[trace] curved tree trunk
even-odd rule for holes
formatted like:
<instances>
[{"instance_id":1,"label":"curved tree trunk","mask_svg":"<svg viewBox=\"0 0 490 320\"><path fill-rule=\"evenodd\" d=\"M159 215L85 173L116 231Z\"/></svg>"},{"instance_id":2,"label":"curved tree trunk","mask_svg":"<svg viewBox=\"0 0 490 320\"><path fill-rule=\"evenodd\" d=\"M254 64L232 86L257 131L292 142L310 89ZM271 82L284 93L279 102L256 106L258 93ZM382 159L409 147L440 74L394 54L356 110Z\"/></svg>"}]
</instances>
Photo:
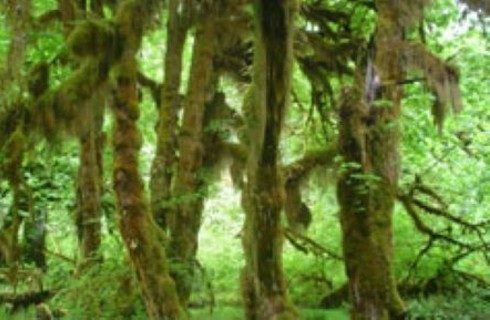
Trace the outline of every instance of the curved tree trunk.
<instances>
[{"instance_id":1,"label":"curved tree trunk","mask_svg":"<svg viewBox=\"0 0 490 320\"><path fill-rule=\"evenodd\" d=\"M292 47L295 1L291 0L255 0L257 30L255 47L254 76L248 109L247 129L249 148L249 154L247 168L247 183L243 192L243 204L246 215L243 240L246 262L242 275L243 292L247 319L296 319L297 315L287 296L287 290L282 268L282 248L283 236L281 228L281 212L283 205L283 188L279 173L279 142L285 111L289 101L292 61Z\"/></svg>"},{"instance_id":2,"label":"curved tree trunk","mask_svg":"<svg viewBox=\"0 0 490 320\"><path fill-rule=\"evenodd\" d=\"M189 23L188 10L188 5L182 0L169 0L169 15L167 29L167 50L165 58L165 76L159 113L158 123L156 129L157 139L156 154L152 163L150 189L151 189L151 206L154 217L159 226L166 230L167 226L167 217L169 210L169 203L171 196L171 190L173 174L177 160L176 152L177 146L178 112L180 105L180 92L182 73L182 66L183 52Z\"/></svg>"},{"instance_id":3,"label":"curved tree trunk","mask_svg":"<svg viewBox=\"0 0 490 320\"><path fill-rule=\"evenodd\" d=\"M113 140L114 153L113 180L116 193L116 200L119 228L134 267L148 314L150 319L185 319L186 317L180 306L174 282L169 274L164 247L164 235L154 221L145 198L143 184L138 167L138 155L141 145L141 135L136 125L139 116L138 95L136 84L137 69L135 60L132 56L125 58L119 68L114 108L115 124Z\"/></svg>"},{"instance_id":4,"label":"curved tree trunk","mask_svg":"<svg viewBox=\"0 0 490 320\"><path fill-rule=\"evenodd\" d=\"M397 121L399 117L402 92L399 84L403 78L403 71L401 66L400 53L393 44L402 39L402 30L397 21L393 1L377 1L378 19L374 65L372 78L366 72L366 80L358 78L353 91L341 107L340 137L339 148L347 167L338 184L338 197L341 208L340 216L343 233L343 246L347 275L349 279L349 290L352 307L351 319L395 319L403 317L405 308L397 290L392 268L393 264L393 253L392 217L397 188L399 160L399 133ZM368 93L367 88L374 91Z\"/></svg>"}]
</instances>

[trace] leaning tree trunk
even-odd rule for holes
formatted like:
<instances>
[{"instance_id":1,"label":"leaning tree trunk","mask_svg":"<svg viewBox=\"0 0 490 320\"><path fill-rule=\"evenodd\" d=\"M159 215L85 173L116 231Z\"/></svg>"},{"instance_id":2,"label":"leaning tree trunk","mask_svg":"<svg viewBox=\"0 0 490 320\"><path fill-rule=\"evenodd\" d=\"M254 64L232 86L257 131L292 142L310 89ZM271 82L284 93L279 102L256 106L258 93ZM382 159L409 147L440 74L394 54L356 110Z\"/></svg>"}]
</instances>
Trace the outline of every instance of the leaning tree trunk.
<instances>
[{"instance_id":1,"label":"leaning tree trunk","mask_svg":"<svg viewBox=\"0 0 490 320\"><path fill-rule=\"evenodd\" d=\"M201 216L203 208L203 195L200 189L202 182L201 173L203 158L203 125L205 104L209 97L208 91L211 86L211 79L213 71L214 39L214 22L211 8L207 8L197 24L188 92L184 102L184 110L182 127L179 140L179 148L180 156L173 194L178 203L177 207L169 217L169 225L171 233L171 240L169 250L171 257L179 266L179 270L173 274L182 304L186 305L190 297L193 272L198 243L198 234L201 224Z\"/></svg>"},{"instance_id":2,"label":"leaning tree trunk","mask_svg":"<svg viewBox=\"0 0 490 320\"><path fill-rule=\"evenodd\" d=\"M281 210L283 206L283 188L279 173L279 142L284 115L289 98L292 63L292 47L295 0L255 0L257 30L255 47L254 76L249 98L247 126L249 150L247 169L247 183L243 192L243 204L246 215L243 238L246 264L242 274L243 292L247 319L296 319L297 315L287 296L287 290L282 268L282 247L283 237L281 227Z\"/></svg>"},{"instance_id":3,"label":"leaning tree trunk","mask_svg":"<svg viewBox=\"0 0 490 320\"><path fill-rule=\"evenodd\" d=\"M176 152L177 146L178 112L180 105L180 94L183 52L189 21L188 13L189 9L183 0L169 0L169 15L167 29L167 50L165 58L165 76L159 113L159 120L156 128L157 138L156 154L152 164L150 187L151 191L151 204L154 217L159 226L166 230L167 227L167 217L169 210L169 203L171 196L171 188L174 169L177 159Z\"/></svg>"},{"instance_id":4,"label":"leaning tree trunk","mask_svg":"<svg viewBox=\"0 0 490 320\"><path fill-rule=\"evenodd\" d=\"M119 71L113 109L115 120L115 125L113 139L114 157L113 178L116 200L119 228L134 267L148 314L150 319L185 319L186 317L180 306L174 282L169 274L164 245L164 235L154 221L144 195L144 188L138 167L138 153L141 146L141 135L136 125L139 116L138 95L136 84L137 69L134 57L130 56L125 58L119 67Z\"/></svg>"},{"instance_id":5,"label":"leaning tree trunk","mask_svg":"<svg viewBox=\"0 0 490 320\"><path fill-rule=\"evenodd\" d=\"M397 9L388 1L378 1L378 27L375 40L376 46L375 51L374 68L368 67L364 80L359 76L352 92L347 93L341 109L339 149L346 164L345 171L339 180L337 192L340 206L340 216L343 234L343 248L347 275L349 279L349 290L352 307L351 319L395 319L403 317L405 308L397 290L394 275L392 270L394 250L393 245L392 217L397 188L399 157L399 133L397 121L399 117L402 92L399 84L403 76L399 51L393 44L401 39L402 32L393 13Z\"/></svg>"}]
</instances>

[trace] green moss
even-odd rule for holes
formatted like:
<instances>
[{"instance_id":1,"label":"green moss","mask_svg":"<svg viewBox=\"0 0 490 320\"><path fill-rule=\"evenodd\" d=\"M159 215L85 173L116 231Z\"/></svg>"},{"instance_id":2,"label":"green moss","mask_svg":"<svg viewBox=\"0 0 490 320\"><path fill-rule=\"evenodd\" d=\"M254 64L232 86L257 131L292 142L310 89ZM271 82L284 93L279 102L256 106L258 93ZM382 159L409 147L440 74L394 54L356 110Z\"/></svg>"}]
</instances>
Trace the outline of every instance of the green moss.
<instances>
[{"instance_id":1,"label":"green moss","mask_svg":"<svg viewBox=\"0 0 490 320\"><path fill-rule=\"evenodd\" d=\"M9 138L6 145L6 149L7 159L3 165L5 173L7 177L12 185L18 185L21 181L22 178L20 177L19 170L21 168L23 159L24 152L24 148L26 143L26 138L21 128L19 126Z\"/></svg>"},{"instance_id":2,"label":"green moss","mask_svg":"<svg viewBox=\"0 0 490 320\"><path fill-rule=\"evenodd\" d=\"M34 66L29 73L29 77L28 82L29 91L33 97L38 97L42 95L49 87L49 70L50 68L47 62L42 61Z\"/></svg>"},{"instance_id":3,"label":"green moss","mask_svg":"<svg viewBox=\"0 0 490 320\"><path fill-rule=\"evenodd\" d=\"M114 25L109 22L101 20L87 20L77 26L70 35L67 42L68 43L68 47L72 55L79 58L94 57L100 57L115 52L116 36Z\"/></svg>"},{"instance_id":4,"label":"green moss","mask_svg":"<svg viewBox=\"0 0 490 320\"><path fill-rule=\"evenodd\" d=\"M145 23L148 18L144 9L144 5L140 1L134 0L130 0L122 3L119 7L116 17L116 22L118 30L123 37L125 41L124 45L126 50L131 50L135 52L140 48Z\"/></svg>"}]
</instances>

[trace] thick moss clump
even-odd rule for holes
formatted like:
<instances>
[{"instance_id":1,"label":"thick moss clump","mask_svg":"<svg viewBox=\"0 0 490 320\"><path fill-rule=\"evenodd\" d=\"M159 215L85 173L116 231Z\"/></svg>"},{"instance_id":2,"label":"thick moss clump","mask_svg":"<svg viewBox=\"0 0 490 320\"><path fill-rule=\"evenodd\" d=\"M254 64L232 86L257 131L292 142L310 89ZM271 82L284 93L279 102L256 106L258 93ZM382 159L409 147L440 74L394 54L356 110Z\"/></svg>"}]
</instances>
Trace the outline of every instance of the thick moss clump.
<instances>
[{"instance_id":1,"label":"thick moss clump","mask_svg":"<svg viewBox=\"0 0 490 320\"><path fill-rule=\"evenodd\" d=\"M88 123L85 119L92 119L94 105L89 102L94 96L98 89L100 84L104 82L104 77L107 76L106 72L101 72L101 65L97 60L89 59L76 71L56 89L47 91L29 107L28 114L27 127L32 128L37 130L47 137L52 137L62 132L78 136L82 133L87 131L88 127Z\"/></svg>"},{"instance_id":2,"label":"thick moss clump","mask_svg":"<svg viewBox=\"0 0 490 320\"><path fill-rule=\"evenodd\" d=\"M113 109L115 120L115 127L113 135L114 160L113 171L113 180L116 199L119 227L137 276L138 281L146 307L147 312L150 319L170 319L174 320L187 318L180 306L174 282L169 276L163 237L151 216L145 195L143 182L138 167L138 153L141 147L141 135L136 125L139 116L138 97L136 85L136 61L132 58L128 58L124 63L118 66L117 85Z\"/></svg>"},{"instance_id":3,"label":"thick moss clump","mask_svg":"<svg viewBox=\"0 0 490 320\"><path fill-rule=\"evenodd\" d=\"M86 58L91 57L100 58L109 55L114 55L116 51L117 40L115 27L112 23L102 20L87 20L77 26L70 35L67 42L70 51L72 55L78 58Z\"/></svg>"},{"instance_id":4,"label":"thick moss clump","mask_svg":"<svg viewBox=\"0 0 490 320\"><path fill-rule=\"evenodd\" d=\"M156 9L158 7L159 1L151 0L147 0L143 1L139 0L126 0L119 5L115 19L118 32L121 36L124 42L124 50L136 53L140 47L144 30L150 25Z\"/></svg>"}]
</instances>

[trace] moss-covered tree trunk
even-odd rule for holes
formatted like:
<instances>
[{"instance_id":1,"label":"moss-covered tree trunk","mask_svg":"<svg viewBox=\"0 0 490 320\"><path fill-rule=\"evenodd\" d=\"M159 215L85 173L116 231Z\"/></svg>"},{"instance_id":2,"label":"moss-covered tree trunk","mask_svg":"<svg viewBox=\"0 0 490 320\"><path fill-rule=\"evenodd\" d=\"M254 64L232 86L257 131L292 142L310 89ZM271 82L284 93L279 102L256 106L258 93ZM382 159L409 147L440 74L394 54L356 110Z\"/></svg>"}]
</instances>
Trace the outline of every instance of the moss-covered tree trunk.
<instances>
[{"instance_id":1,"label":"moss-covered tree trunk","mask_svg":"<svg viewBox=\"0 0 490 320\"><path fill-rule=\"evenodd\" d=\"M138 155L141 145L141 135L136 125L139 116L138 95L136 84L137 69L135 59L130 56L125 58L119 67L117 78L117 85L113 109L115 120L115 125L113 137L114 158L113 173L113 180L116 197L118 220L120 231L134 267L148 315L150 319L184 319L185 315L180 306L174 282L170 276L164 246L164 236L154 221L145 198L143 185L138 166Z\"/></svg>"},{"instance_id":2,"label":"moss-covered tree trunk","mask_svg":"<svg viewBox=\"0 0 490 320\"><path fill-rule=\"evenodd\" d=\"M0 165L0 176L7 177L13 196L11 207L4 221L0 235L0 258L10 266L15 267L20 262L19 231L25 214L31 214L31 202L30 193L25 182L22 168L25 155L25 145L24 126L19 122L9 122L8 126L15 129L6 141L2 141L6 157ZM3 4L5 8L5 14L10 30L10 42L7 55L5 70L1 69L0 80L0 90L8 92L2 98L0 103L9 103L16 100L21 101L22 91L27 87L27 82L23 74L28 37L31 8L31 0L6 0Z\"/></svg>"},{"instance_id":3,"label":"moss-covered tree trunk","mask_svg":"<svg viewBox=\"0 0 490 320\"><path fill-rule=\"evenodd\" d=\"M297 314L287 298L287 289L282 268L282 250L283 236L281 228L281 212L283 205L283 187L279 172L279 144L284 115L289 100L292 62L292 46L294 17L296 3L292 0L256 0L255 4L256 24L257 29L255 47L254 75L248 112L247 127L249 150L247 169L247 183L243 192L243 204L246 214L243 241L246 263L242 276L243 292L247 319L297 319Z\"/></svg>"},{"instance_id":4,"label":"moss-covered tree trunk","mask_svg":"<svg viewBox=\"0 0 490 320\"><path fill-rule=\"evenodd\" d=\"M24 221L23 244L22 251L25 262L32 263L37 267L44 270L47 266L46 261L45 249L47 229L47 214L46 210L33 208L30 217Z\"/></svg>"},{"instance_id":5,"label":"moss-covered tree trunk","mask_svg":"<svg viewBox=\"0 0 490 320\"><path fill-rule=\"evenodd\" d=\"M6 7L6 15L9 26L11 30L11 37L7 59L6 71L1 80L12 81L16 80L21 83L25 82L22 77L22 73L28 38L28 33L31 10L31 0L7 0L3 2Z\"/></svg>"},{"instance_id":6,"label":"moss-covered tree trunk","mask_svg":"<svg viewBox=\"0 0 490 320\"><path fill-rule=\"evenodd\" d=\"M88 260L96 258L101 242L101 221L102 213L101 206L102 184L102 173L101 162L99 158L102 146L100 142L102 117L96 116L101 119L93 119L93 124L88 132L80 138L80 159L78 176L77 197L76 226L80 252L82 260Z\"/></svg>"},{"instance_id":7,"label":"moss-covered tree trunk","mask_svg":"<svg viewBox=\"0 0 490 320\"><path fill-rule=\"evenodd\" d=\"M0 257L9 267L16 268L20 262L19 231L25 214L31 215L32 209L30 192L25 182L22 167L25 155L25 137L20 127L10 137L6 145L6 150L7 158L3 164L2 172L6 177L12 192L13 197L9 212L5 218L0 234Z\"/></svg>"},{"instance_id":8,"label":"moss-covered tree trunk","mask_svg":"<svg viewBox=\"0 0 490 320\"><path fill-rule=\"evenodd\" d=\"M340 136L339 147L347 166L338 183L338 198L341 209L340 216L343 234L343 248L352 307L351 319L395 319L403 317L405 309L397 290L392 268L394 252L393 243L392 217L397 188L399 160L399 131L397 122L399 117L402 92L399 84L403 78L399 49L393 44L402 39L402 28L397 22L395 1L377 1L378 17L378 27L375 39L376 46L372 78L367 71L366 79L357 79L355 87L341 107ZM365 88L369 88L374 92L367 92ZM370 97L375 97L374 101L370 101Z\"/></svg>"},{"instance_id":9,"label":"moss-covered tree trunk","mask_svg":"<svg viewBox=\"0 0 490 320\"><path fill-rule=\"evenodd\" d=\"M213 70L214 40L214 22L211 8L205 8L196 26L196 30L191 70L187 94L183 104L184 108L183 121L179 139L179 151L180 155L173 193L178 204L173 213L169 217L169 225L171 233L169 252L178 269L173 275L176 281L179 296L183 305L187 304L191 293L191 289L193 270L198 243L198 234L201 223L201 217L203 206L203 195L200 189L202 180L203 145L202 141L205 104L209 97L209 92Z\"/></svg>"},{"instance_id":10,"label":"moss-covered tree trunk","mask_svg":"<svg viewBox=\"0 0 490 320\"><path fill-rule=\"evenodd\" d=\"M105 83L100 84L90 102L92 111L86 119L86 128L79 137L79 165L76 189L77 203L76 201L75 221L77 232L77 236L81 261L81 266L97 258L97 254L101 243L101 222L102 214L101 201L103 186L102 178L103 170L102 160L103 144L103 133L102 129L104 118L104 100L102 96L104 92ZM67 38L75 26L76 19L82 14L88 13L89 9L85 0L74 2L70 0L58 0L59 9L62 13L62 19L65 29L65 38ZM100 16L101 12L95 12L93 13ZM92 1L93 4L98 1ZM78 9L74 6L78 5Z\"/></svg>"},{"instance_id":11,"label":"moss-covered tree trunk","mask_svg":"<svg viewBox=\"0 0 490 320\"><path fill-rule=\"evenodd\" d=\"M169 0L169 4L167 30L167 40L165 62L165 75L160 108L158 123L156 128L157 138L156 154L152 164L151 179L150 185L151 193L151 205L154 217L157 222L163 229L167 228L167 219L173 175L177 159L176 151L177 147L178 112L180 104L180 94L183 52L186 38L189 21L188 13L189 9L183 0Z\"/></svg>"}]
</instances>

